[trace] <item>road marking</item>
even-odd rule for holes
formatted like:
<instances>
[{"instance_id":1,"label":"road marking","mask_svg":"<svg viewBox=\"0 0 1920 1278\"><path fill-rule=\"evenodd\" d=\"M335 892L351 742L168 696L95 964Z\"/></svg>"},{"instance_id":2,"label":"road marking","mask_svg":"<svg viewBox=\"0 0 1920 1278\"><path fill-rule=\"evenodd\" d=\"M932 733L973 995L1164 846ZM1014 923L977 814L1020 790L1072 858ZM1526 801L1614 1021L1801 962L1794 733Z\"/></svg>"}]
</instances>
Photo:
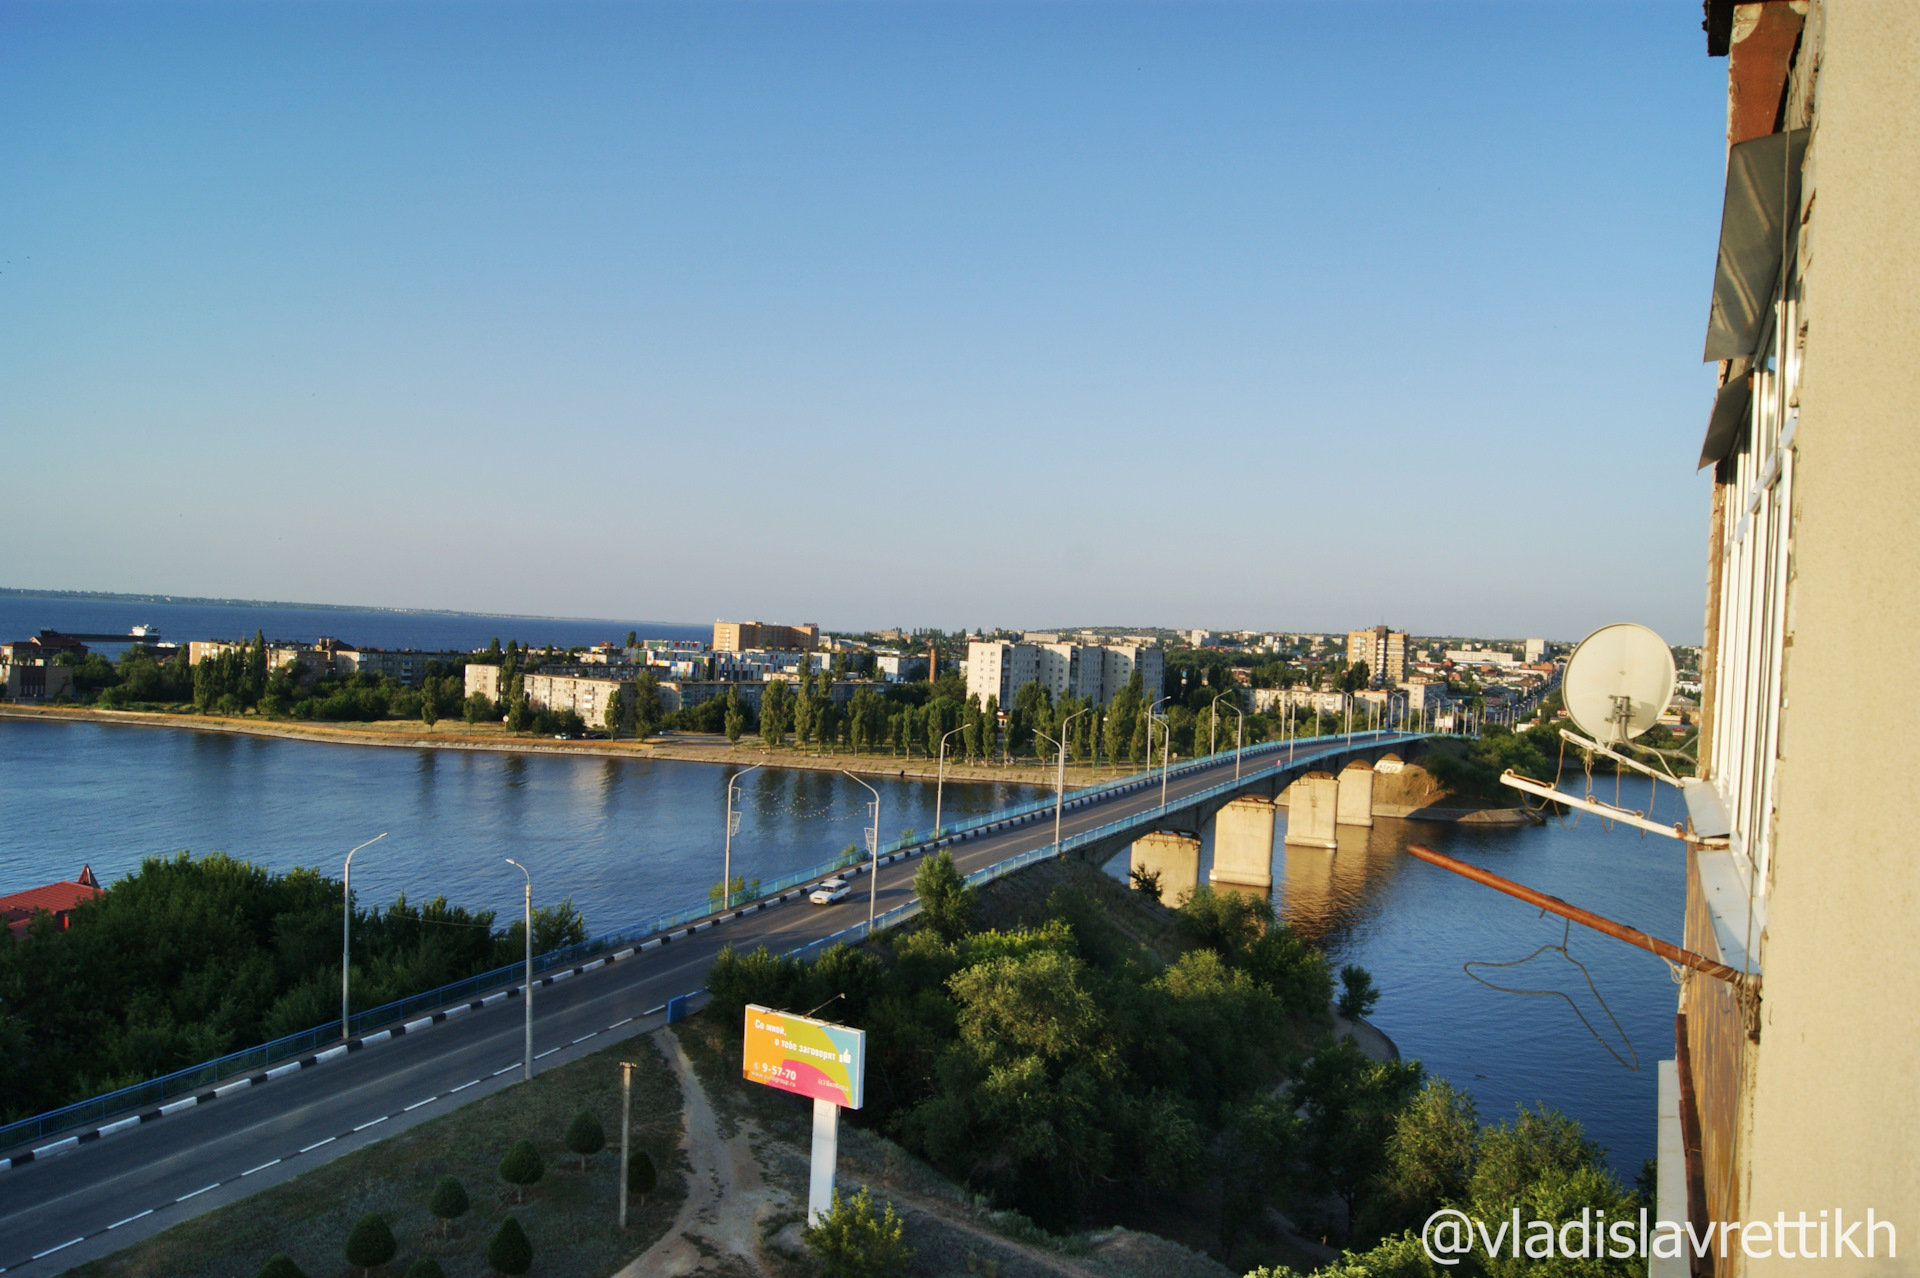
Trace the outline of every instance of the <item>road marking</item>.
<instances>
[{"instance_id":1,"label":"road marking","mask_svg":"<svg viewBox=\"0 0 1920 1278\"><path fill-rule=\"evenodd\" d=\"M492 1077L497 1077L511 1070L520 1066L522 1063L517 1061L499 1070L494 1071Z\"/></svg>"},{"instance_id":2,"label":"road marking","mask_svg":"<svg viewBox=\"0 0 1920 1278\"><path fill-rule=\"evenodd\" d=\"M216 1182L191 1192L176 1199L176 1203L182 1202L209 1191L220 1186L220 1182Z\"/></svg>"},{"instance_id":3,"label":"road marking","mask_svg":"<svg viewBox=\"0 0 1920 1278\"><path fill-rule=\"evenodd\" d=\"M150 1208L116 1222L108 1226L108 1230L116 1229L124 1225L153 1214L154 1209Z\"/></svg>"},{"instance_id":4,"label":"road marking","mask_svg":"<svg viewBox=\"0 0 1920 1278\"><path fill-rule=\"evenodd\" d=\"M35 1261L83 1241L85 1237L78 1237L54 1247L33 1255L31 1259Z\"/></svg>"},{"instance_id":5,"label":"road marking","mask_svg":"<svg viewBox=\"0 0 1920 1278\"><path fill-rule=\"evenodd\" d=\"M621 1026L631 1022L634 1018L630 1016L620 1021L614 1023L606 1028L610 1030Z\"/></svg>"},{"instance_id":6,"label":"road marking","mask_svg":"<svg viewBox=\"0 0 1920 1278\"><path fill-rule=\"evenodd\" d=\"M302 1148L297 1152L304 1154L334 1141L338 1138L331 1136L320 1141Z\"/></svg>"},{"instance_id":7,"label":"road marking","mask_svg":"<svg viewBox=\"0 0 1920 1278\"><path fill-rule=\"evenodd\" d=\"M249 1176L263 1170L278 1164L284 1161L280 1158L276 1158L242 1173L242 1177Z\"/></svg>"},{"instance_id":8,"label":"road marking","mask_svg":"<svg viewBox=\"0 0 1920 1278\"><path fill-rule=\"evenodd\" d=\"M352 1129L353 1134L358 1132L387 1121L387 1116L383 1116L357 1126Z\"/></svg>"},{"instance_id":9,"label":"road marking","mask_svg":"<svg viewBox=\"0 0 1920 1278\"><path fill-rule=\"evenodd\" d=\"M594 1031L573 1040L571 1045L577 1044L585 1041L597 1035L600 1031Z\"/></svg>"},{"instance_id":10,"label":"road marking","mask_svg":"<svg viewBox=\"0 0 1920 1278\"><path fill-rule=\"evenodd\" d=\"M461 1085L450 1090L449 1095L453 1094L470 1087L477 1085L481 1080L475 1079Z\"/></svg>"},{"instance_id":11,"label":"road marking","mask_svg":"<svg viewBox=\"0 0 1920 1278\"><path fill-rule=\"evenodd\" d=\"M535 1055L534 1059L539 1060L560 1050L560 1048L556 1047Z\"/></svg>"},{"instance_id":12,"label":"road marking","mask_svg":"<svg viewBox=\"0 0 1920 1278\"><path fill-rule=\"evenodd\" d=\"M439 1098L437 1095L412 1104L403 1109L402 1113L408 1112L431 1103Z\"/></svg>"}]
</instances>

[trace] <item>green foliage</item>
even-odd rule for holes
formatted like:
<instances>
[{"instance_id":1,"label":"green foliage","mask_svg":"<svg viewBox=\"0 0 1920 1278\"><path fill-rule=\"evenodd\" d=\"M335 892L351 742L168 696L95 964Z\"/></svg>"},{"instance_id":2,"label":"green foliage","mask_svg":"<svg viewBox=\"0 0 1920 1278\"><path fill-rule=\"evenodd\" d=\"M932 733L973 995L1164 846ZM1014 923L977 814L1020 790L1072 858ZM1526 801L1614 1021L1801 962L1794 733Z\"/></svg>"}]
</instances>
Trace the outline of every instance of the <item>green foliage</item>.
<instances>
[{"instance_id":1,"label":"green foliage","mask_svg":"<svg viewBox=\"0 0 1920 1278\"><path fill-rule=\"evenodd\" d=\"M487 1260L489 1267L498 1273L513 1278L526 1274L532 1265L533 1257L531 1244L515 1217L508 1215L488 1243Z\"/></svg>"},{"instance_id":2,"label":"green foliage","mask_svg":"<svg viewBox=\"0 0 1920 1278\"><path fill-rule=\"evenodd\" d=\"M524 1201L524 1190L542 1180L545 1170L545 1164L536 1148L530 1140L522 1139L515 1142L503 1157L497 1168L499 1179L516 1188L516 1201Z\"/></svg>"},{"instance_id":3,"label":"green foliage","mask_svg":"<svg viewBox=\"0 0 1920 1278\"><path fill-rule=\"evenodd\" d=\"M716 912L743 901L751 901L759 895L760 880L756 878L750 881L742 875L734 875L730 885L717 881L708 887L709 907Z\"/></svg>"},{"instance_id":4,"label":"green foliage","mask_svg":"<svg viewBox=\"0 0 1920 1278\"><path fill-rule=\"evenodd\" d=\"M870 1192L864 1185L852 1199L844 1199L838 1189L834 1191L831 1209L820 1221L804 1230L802 1237L819 1266L821 1278L898 1278L908 1273L913 1253L903 1245L904 1225L889 1202L881 1215L876 1215Z\"/></svg>"},{"instance_id":5,"label":"green foliage","mask_svg":"<svg viewBox=\"0 0 1920 1278\"><path fill-rule=\"evenodd\" d=\"M955 940L970 929L977 902L977 892L966 883L954 864L950 851L943 849L935 856L925 857L914 878L914 891L921 901L922 917L928 926L948 940Z\"/></svg>"},{"instance_id":6,"label":"green foliage","mask_svg":"<svg viewBox=\"0 0 1920 1278\"><path fill-rule=\"evenodd\" d=\"M1356 1220L1387 1163L1387 1143L1398 1117L1424 1082L1424 1071L1418 1062L1374 1062L1367 1059L1350 1039L1328 1039L1302 1067L1288 1087L1288 1098L1302 1114L1302 1151L1306 1174L1302 1188L1312 1195L1336 1194L1346 1203L1348 1220Z\"/></svg>"},{"instance_id":7,"label":"green foliage","mask_svg":"<svg viewBox=\"0 0 1920 1278\"><path fill-rule=\"evenodd\" d=\"M256 1278L306 1278L305 1274L291 1258L284 1253L276 1253L267 1260L256 1273Z\"/></svg>"},{"instance_id":8,"label":"green foliage","mask_svg":"<svg viewBox=\"0 0 1920 1278\"><path fill-rule=\"evenodd\" d=\"M606 1143L605 1133L600 1120L591 1110L582 1109L569 1124L563 1136L563 1143L569 1151L580 1156L582 1171L586 1169L588 1157L604 1150Z\"/></svg>"},{"instance_id":9,"label":"green foliage","mask_svg":"<svg viewBox=\"0 0 1920 1278\"><path fill-rule=\"evenodd\" d=\"M1146 869L1142 867L1135 867L1129 870L1129 882L1131 887L1157 903L1162 900L1162 892L1161 875L1159 871Z\"/></svg>"},{"instance_id":10,"label":"green foliage","mask_svg":"<svg viewBox=\"0 0 1920 1278\"><path fill-rule=\"evenodd\" d=\"M1183 930L1197 943L1227 955L1238 954L1252 944L1274 920L1273 906L1267 898L1231 892L1219 893L1203 883L1178 910L1178 920Z\"/></svg>"},{"instance_id":11,"label":"green foliage","mask_svg":"<svg viewBox=\"0 0 1920 1278\"><path fill-rule=\"evenodd\" d=\"M23 937L0 933L0 1043L18 1036L18 1049L0 1052L0 1112L15 1119L327 1022L339 1016L342 889L338 881L303 868L277 874L218 853L198 858L185 854L153 859L74 912L66 929L30 928ZM442 897L418 906L402 898L387 909L355 909L352 931L354 1007L367 1008L489 970L501 964L493 914L452 907Z\"/></svg>"},{"instance_id":12,"label":"green foliage","mask_svg":"<svg viewBox=\"0 0 1920 1278\"><path fill-rule=\"evenodd\" d=\"M429 1256L423 1256L416 1259L406 1270L404 1278L445 1278L444 1271L434 1258Z\"/></svg>"},{"instance_id":13,"label":"green foliage","mask_svg":"<svg viewBox=\"0 0 1920 1278\"><path fill-rule=\"evenodd\" d=\"M397 1253L397 1243L385 1219L377 1213L369 1212L361 1217L350 1232L345 1244L345 1258L349 1264L365 1270L386 1263Z\"/></svg>"},{"instance_id":14,"label":"green foliage","mask_svg":"<svg viewBox=\"0 0 1920 1278\"><path fill-rule=\"evenodd\" d=\"M1341 991L1337 1007L1340 1015L1350 1020L1365 1017L1379 1001L1380 993L1373 983L1370 973L1357 965L1349 964L1342 967L1340 973Z\"/></svg>"},{"instance_id":15,"label":"green foliage","mask_svg":"<svg viewBox=\"0 0 1920 1278\"><path fill-rule=\"evenodd\" d=\"M729 743L737 745L745 729L745 712L739 700L737 686L728 690L724 715L723 728Z\"/></svg>"},{"instance_id":16,"label":"green foliage","mask_svg":"<svg viewBox=\"0 0 1920 1278\"><path fill-rule=\"evenodd\" d=\"M435 1185L429 1199L429 1209L434 1216L445 1222L450 1222L465 1214L470 1208L470 1199L460 1180L452 1175L442 1177Z\"/></svg>"},{"instance_id":17,"label":"green foliage","mask_svg":"<svg viewBox=\"0 0 1920 1278\"><path fill-rule=\"evenodd\" d=\"M643 1199L657 1188L657 1172L654 1162L645 1150L633 1148L628 1155L627 1164L628 1193L638 1195Z\"/></svg>"}]
</instances>

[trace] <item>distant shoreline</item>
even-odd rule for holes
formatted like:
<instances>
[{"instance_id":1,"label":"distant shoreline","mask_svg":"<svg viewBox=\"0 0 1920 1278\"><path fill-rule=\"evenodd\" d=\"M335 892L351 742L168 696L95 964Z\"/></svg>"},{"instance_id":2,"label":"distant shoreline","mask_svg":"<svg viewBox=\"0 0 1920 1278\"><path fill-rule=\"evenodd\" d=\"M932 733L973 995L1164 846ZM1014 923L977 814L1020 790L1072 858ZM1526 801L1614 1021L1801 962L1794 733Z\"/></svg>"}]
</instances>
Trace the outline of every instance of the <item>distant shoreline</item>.
<instances>
[{"instance_id":1,"label":"distant shoreline","mask_svg":"<svg viewBox=\"0 0 1920 1278\"><path fill-rule=\"evenodd\" d=\"M936 780L936 768L930 761L866 756L808 754L786 749L773 753L753 745L683 739L562 741L504 735L477 735L456 720L439 733L396 721L364 726L111 710L83 707L0 705L0 719L96 723L384 748L454 750L537 755L648 759L839 772L917 780ZM1052 768L1029 764L1008 768L947 763L945 779L957 782L990 782L1050 788L1056 779ZM1070 791L1130 773L1102 768L1092 777L1069 770L1067 787Z\"/></svg>"},{"instance_id":2,"label":"distant shoreline","mask_svg":"<svg viewBox=\"0 0 1920 1278\"><path fill-rule=\"evenodd\" d=\"M220 607L387 614L405 616L467 617L517 621L548 621L635 626L655 626L699 629L703 623L634 620L588 617L558 617L533 614L506 614L494 612L363 605L351 605L138 593L51 590L0 586L0 597L62 600L164 604L200 607Z\"/></svg>"}]
</instances>

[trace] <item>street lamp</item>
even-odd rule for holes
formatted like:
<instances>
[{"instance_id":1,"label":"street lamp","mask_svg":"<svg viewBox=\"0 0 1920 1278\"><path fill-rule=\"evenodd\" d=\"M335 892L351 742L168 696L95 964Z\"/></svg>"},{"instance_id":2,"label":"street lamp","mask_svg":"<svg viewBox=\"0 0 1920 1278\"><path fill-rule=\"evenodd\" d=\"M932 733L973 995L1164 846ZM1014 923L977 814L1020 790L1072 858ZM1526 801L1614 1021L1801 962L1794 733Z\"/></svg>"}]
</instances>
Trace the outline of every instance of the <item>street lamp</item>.
<instances>
[{"instance_id":1,"label":"street lamp","mask_svg":"<svg viewBox=\"0 0 1920 1278\"><path fill-rule=\"evenodd\" d=\"M873 819L867 840L871 859L870 874L870 892L869 937L872 930L877 900L877 881L878 865L877 856L880 802L879 792L855 775L843 769L842 773L873 793L872 809Z\"/></svg>"},{"instance_id":2,"label":"street lamp","mask_svg":"<svg viewBox=\"0 0 1920 1278\"><path fill-rule=\"evenodd\" d=\"M530 875L524 866L511 858L503 858L510 864L521 870L526 879L523 932L525 944L525 975L523 992L524 1014L524 1049L523 1080L530 1081L532 1076L533 1054L533 1019L532 1002L533 998L531 892Z\"/></svg>"},{"instance_id":3,"label":"street lamp","mask_svg":"<svg viewBox=\"0 0 1920 1278\"><path fill-rule=\"evenodd\" d=\"M343 1042L349 1038L349 1005L351 899L350 878L351 864L354 854L366 847L385 838L388 834L384 833L354 848L347 854L343 876L343 948L342 971L342 1010L341 1025Z\"/></svg>"},{"instance_id":4,"label":"street lamp","mask_svg":"<svg viewBox=\"0 0 1920 1278\"><path fill-rule=\"evenodd\" d=\"M1240 778L1241 768L1241 752L1243 747L1244 731L1244 714L1237 705L1230 705L1230 709L1234 711L1238 717L1236 736L1235 778L1236 783ZM1218 701L1230 695L1235 695L1237 701L1237 694L1229 693L1222 693L1214 699L1213 706L1217 707ZM1210 743L1211 741L1211 725L1210 727Z\"/></svg>"},{"instance_id":5,"label":"street lamp","mask_svg":"<svg viewBox=\"0 0 1920 1278\"><path fill-rule=\"evenodd\" d=\"M1155 718L1155 711L1159 705L1164 703L1167 698L1163 696L1150 703L1147 713L1148 726L1147 737L1146 771L1149 778L1152 770L1152 725Z\"/></svg>"},{"instance_id":6,"label":"street lamp","mask_svg":"<svg viewBox=\"0 0 1920 1278\"><path fill-rule=\"evenodd\" d=\"M1067 726L1073 719L1090 712L1091 707L1087 707L1070 715L1060 724L1061 736L1055 743L1059 749L1056 797L1055 843L1054 853L1057 857L1060 849L1064 791L1064 768L1068 735ZM1037 733L1045 739L1053 742L1053 738Z\"/></svg>"},{"instance_id":7,"label":"street lamp","mask_svg":"<svg viewBox=\"0 0 1920 1278\"><path fill-rule=\"evenodd\" d=\"M933 835L937 839L941 833L941 820L944 774L944 753L946 742L953 734L963 731L967 725L963 724L946 732L939 740L936 795L936 815Z\"/></svg>"},{"instance_id":8,"label":"street lamp","mask_svg":"<svg viewBox=\"0 0 1920 1278\"><path fill-rule=\"evenodd\" d=\"M723 863L722 910L730 908L733 892L730 866L731 838L736 831L738 820L732 808L732 802L736 786L740 778L763 765L754 764L732 775L729 779L727 788L726 827L725 849Z\"/></svg>"}]
</instances>

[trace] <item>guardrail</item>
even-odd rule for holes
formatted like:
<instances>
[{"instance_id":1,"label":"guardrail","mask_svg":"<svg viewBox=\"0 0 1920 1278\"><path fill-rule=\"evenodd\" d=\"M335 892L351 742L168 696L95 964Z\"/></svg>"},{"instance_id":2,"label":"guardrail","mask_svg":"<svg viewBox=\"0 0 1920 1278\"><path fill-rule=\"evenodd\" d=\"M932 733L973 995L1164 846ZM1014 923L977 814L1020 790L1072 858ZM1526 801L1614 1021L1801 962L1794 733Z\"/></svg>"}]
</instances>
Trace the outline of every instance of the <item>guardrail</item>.
<instances>
[{"instance_id":1,"label":"guardrail","mask_svg":"<svg viewBox=\"0 0 1920 1278\"><path fill-rule=\"evenodd\" d=\"M343 1040L338 1020L1 1126L0 1151L118 1113L158 1105L235 1077L256 1073ZM483 991L518 981L525 962L515 963L350 1015L346 1038L371 1028L472 999ZM721 912L709 902L533 957L535 974L634 944ZM894 841L878 849L879 858L928 851L996 830L1054 808L1057 799L1050 797L998 810L963 828ZM857 849L761 884L754 900L763 900L805 883L865 863L870 855ZM1162 770L1156 769L1074 791L1063 805L1072 808L1157 783ZM1052 845L1020 854L967 876L969 882L986 882L1055 853ZM1335 739L1325 737L1263 743L1241 750L1242 759L1263 756L1299 743ZM1168 768L1171 777L1230 762L1231 751ZM888 912L874 921L878 929L895 926L919 913L917 901ZM815 951L856 931L864 939L868 925L864 921L855 928L800 948ZM1069 846L1084 846L1085 834L1066 841ZM733 900L727 910L750 903Z\"/></svg>"}]
</instances>

